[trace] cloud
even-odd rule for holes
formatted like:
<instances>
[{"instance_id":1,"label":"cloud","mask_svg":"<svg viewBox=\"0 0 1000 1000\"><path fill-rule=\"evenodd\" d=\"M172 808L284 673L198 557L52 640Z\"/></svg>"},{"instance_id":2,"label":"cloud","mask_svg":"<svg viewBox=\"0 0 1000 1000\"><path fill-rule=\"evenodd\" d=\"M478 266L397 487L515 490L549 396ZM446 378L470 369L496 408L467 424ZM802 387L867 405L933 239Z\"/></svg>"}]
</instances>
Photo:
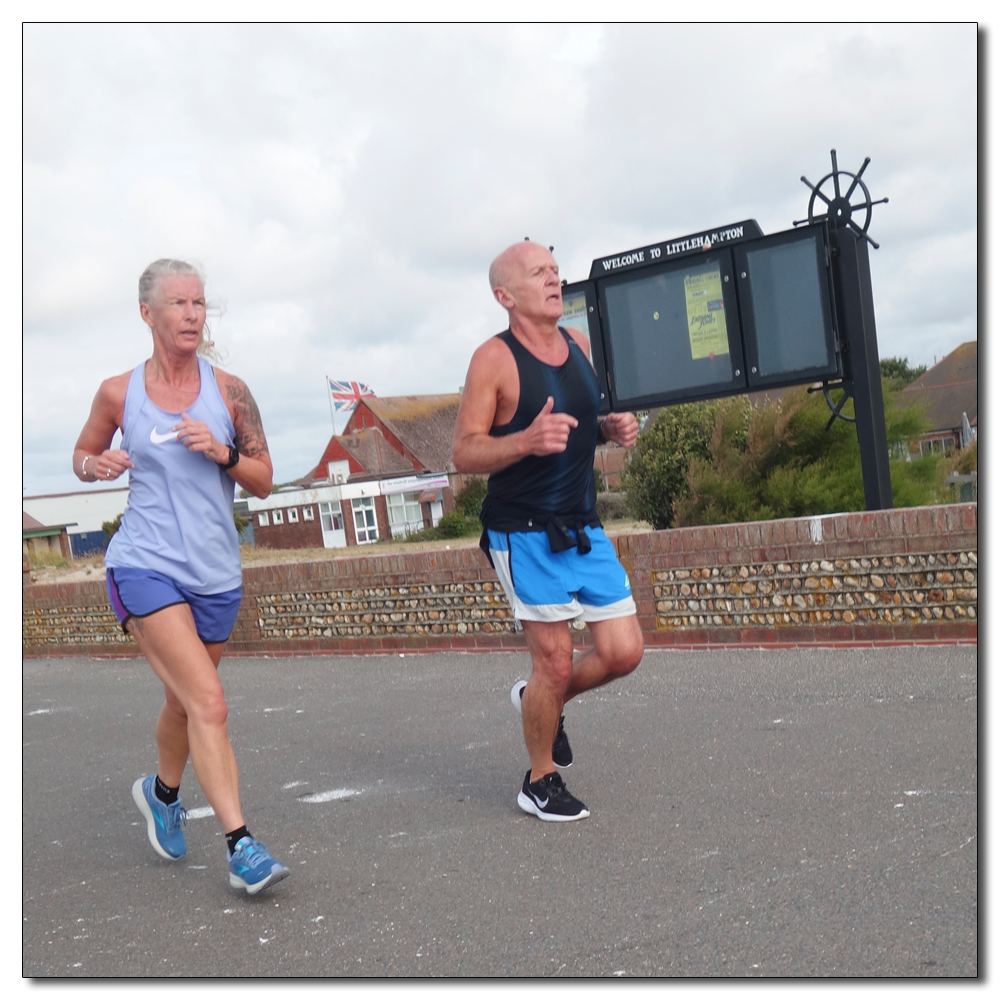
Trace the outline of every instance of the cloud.
<instances>
[{"instance_id":1,"label":"cloud","mask_svg":"<svg viewBox=\"0 0 1000 1000\"><path fill-rule=\"evenodd\" d=\"M197 259L208 272L208 296L226 307L212 328L230 369L247 381L261 409L279 481L299 477L316 462L331 427L322 376L365 380L381 395L456 391L475 345L505 325L485 281L489 262L500 249L526 235L555 247L564 278L584 278L594 257L752 217L769 233L805 216L809 192L799 179L830 173L830 148L852 173L870 156L865 178L874 198L891 197L873 211L873 269L881 351L926 364L976 335L976 25L158 25L34 23L24 29L24 339L25 491L31 493L77 489L68 458L100 380L148 357L149 339L137 316L135 282L148 261L167 254Z\"/></svg>"}]
</instances>

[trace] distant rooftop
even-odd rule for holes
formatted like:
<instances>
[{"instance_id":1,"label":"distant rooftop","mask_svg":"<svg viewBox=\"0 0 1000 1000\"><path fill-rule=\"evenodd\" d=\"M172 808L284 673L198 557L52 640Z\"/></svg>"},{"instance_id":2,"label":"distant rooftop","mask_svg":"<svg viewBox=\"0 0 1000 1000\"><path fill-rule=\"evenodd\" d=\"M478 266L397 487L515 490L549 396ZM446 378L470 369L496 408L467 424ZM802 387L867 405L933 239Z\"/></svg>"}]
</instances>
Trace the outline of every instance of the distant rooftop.
<instances>
[{"instance_id":1,"label":"distant rooftop","mask_svg":"<svg viewBox=\"0 0 1000 1000\"><path fill-rule=\"evenodd\" d=\"M959 346L916 380L902 390L900 394L902 401L918 401L924 406L932 431L958 428L962 426L962 413L966 413L971 426L978 426L978 341L970 341Z\"/></svg>"},{"instance_id":2,"label":"distant rooftop","mask_svg":"<svg viewBox=\"0 0 1000 1000\"><path fill-rule=\"evenodd\" d=\"M384 397L365 397L363 402L399 439L412 453L427 471L451 471L451 448L461 397L461 393Z\"/></svg>"}]
</instances>

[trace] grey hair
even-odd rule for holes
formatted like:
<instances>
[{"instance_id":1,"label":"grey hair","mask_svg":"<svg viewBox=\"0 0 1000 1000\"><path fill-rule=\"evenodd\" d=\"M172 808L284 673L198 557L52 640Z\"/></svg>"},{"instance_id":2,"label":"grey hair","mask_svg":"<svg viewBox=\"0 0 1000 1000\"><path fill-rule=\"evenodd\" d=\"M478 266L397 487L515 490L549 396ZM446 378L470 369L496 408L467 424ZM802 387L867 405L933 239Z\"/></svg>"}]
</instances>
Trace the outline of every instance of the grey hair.
<instances>
[{"instance_id":1,"label":"grey hair","mask_svg":"<svg viewBox=\"0 0 1000 1000\"><path fill-rule=\"evenodd\" d=\"M205 276L203 271L198 265L177 259L161 258L150 264L140 276L138 286L138 298L140 303L152 304L160 278L173 275L192 275L198 278L204 288ZM196 352L213 363L222 364L222 359L212 340L209 326L206 320L203 330L203 339Z\"/></svg>"}]
</instances>

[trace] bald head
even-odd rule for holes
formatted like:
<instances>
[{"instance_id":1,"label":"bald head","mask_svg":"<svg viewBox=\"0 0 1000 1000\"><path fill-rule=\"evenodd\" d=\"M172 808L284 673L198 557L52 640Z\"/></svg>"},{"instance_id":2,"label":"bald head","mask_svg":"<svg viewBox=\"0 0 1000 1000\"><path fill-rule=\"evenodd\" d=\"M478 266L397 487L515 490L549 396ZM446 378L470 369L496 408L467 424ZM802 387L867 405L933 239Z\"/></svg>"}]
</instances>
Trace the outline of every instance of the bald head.
<instances>
[{"instance_id":1,"label":"bald head","mask_svg":"<svg viewBox=\"0 0 1000 1000\"><path fill-rule=\"evenodd\" d=\"M548 249L536 243L525 240L510 246L494 259L490 266L489 273L490 286L492 291L501 288L509 289L525 271L529 260L535 257L540 251L546 255L551 255Z\"/></svg>"},{"instance_id":2,"label":"bald head","mask_svg":"<svg viewBox=\"0 0 1000 1000\"><path fill-rule=\"evenodd\" d=\"M558 266L549 248L530 241L522 241L507 248L491 263L489 278L495 299L507 312L512 325L522 320L546 326L556 323L562 314L562 300Z\"/></svg>"}]
</instances>

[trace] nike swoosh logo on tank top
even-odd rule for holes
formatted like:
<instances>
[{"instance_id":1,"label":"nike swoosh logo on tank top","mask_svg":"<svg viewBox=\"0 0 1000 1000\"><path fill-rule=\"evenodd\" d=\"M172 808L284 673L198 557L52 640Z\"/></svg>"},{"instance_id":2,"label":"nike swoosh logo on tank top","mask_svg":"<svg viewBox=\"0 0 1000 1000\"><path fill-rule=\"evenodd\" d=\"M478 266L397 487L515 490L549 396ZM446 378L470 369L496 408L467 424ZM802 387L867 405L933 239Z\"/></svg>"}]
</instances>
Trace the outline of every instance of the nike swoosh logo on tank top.
<instances>
[{"instance_id":1,"label":"nike swoosh logo on tank top","mask_svg":"<svg viewBox=\"0 0 1000 1000\"><path fill-rule=\"evenodd\" d=\"M165 434L161 434L153 427L150 433L150 441L155 444L164 443L168 441L176 441L177 437L177 431Z\"/></svg>"}]
</instances>

